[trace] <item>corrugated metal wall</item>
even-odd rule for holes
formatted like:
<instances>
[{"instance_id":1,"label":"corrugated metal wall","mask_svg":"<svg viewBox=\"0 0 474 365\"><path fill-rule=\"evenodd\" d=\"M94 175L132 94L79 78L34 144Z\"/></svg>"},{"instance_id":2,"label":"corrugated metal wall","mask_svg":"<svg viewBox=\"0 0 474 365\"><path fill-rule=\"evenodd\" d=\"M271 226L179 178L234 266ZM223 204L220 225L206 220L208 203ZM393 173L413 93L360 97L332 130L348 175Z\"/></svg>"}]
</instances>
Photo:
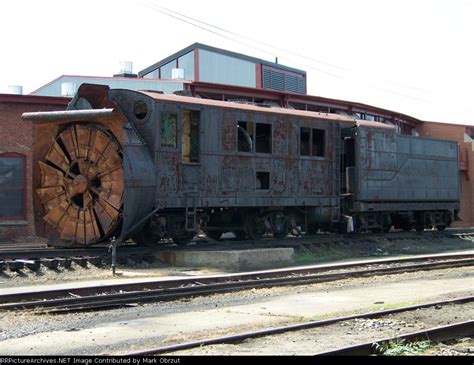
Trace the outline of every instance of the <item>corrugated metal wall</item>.
<instances>
[{"instance_id":1,"label":"corrugated metal wall","mask_svg":"<svg viewBox=\"0 0 474 365\"><path fill-rule=\"evenodd\" d=\"M200 68L199 73L200 81L234 85L249 87L256 87L256 68L255 63L231 57L200 49L199 52L199 64Z\"/></svg>"}]
</instances>

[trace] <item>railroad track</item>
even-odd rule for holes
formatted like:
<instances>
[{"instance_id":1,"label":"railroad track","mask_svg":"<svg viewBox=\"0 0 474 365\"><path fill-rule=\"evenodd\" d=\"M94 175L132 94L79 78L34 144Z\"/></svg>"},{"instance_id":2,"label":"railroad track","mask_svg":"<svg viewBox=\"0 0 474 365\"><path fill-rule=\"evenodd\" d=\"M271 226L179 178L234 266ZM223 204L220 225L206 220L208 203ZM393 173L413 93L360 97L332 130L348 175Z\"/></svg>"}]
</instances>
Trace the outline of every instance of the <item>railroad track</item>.
<instances>
[{"instance_id":1,"label":"railroad track","mask_svg":"<svg viewBox=\"0 0 474 365\"><path fill-rule=\"evenodd\" d=\"M37 313L63 313L84 310L94 310L157 301L175 300L188 297L201 296L257 288L309 284L334 281L348 278L384 275L459 267L474 266L474 254L445 254L443 255L426 255L407 258L374 260L351 263L319 265L234 274L199 276L184 278L95 286L6 294L0 295L0 311L11 310L36 309Z\"/></svg>"},{"instance_id":2,"label":"railroad track","mask_svg":"<svg viewBox=\"0 0 474 365\"><path fill-rule=\"evenodd\" d=\"M438 301L409 306L393 309L376 311L322 320L307 322L243 333L227 336L211 338L190 342L181 343L153 348L122 354L124 356L145 356L174 353L185 350L200 348L211 345L239 343L246 340L278 335L291 332L313 329L359 319L370 319L386 317L386 316L419 310L432 307L439 309L445 306L460 305L474 302L474 296L469 296L450 300ZM395 342L403 340L408 341L424 341L429 340L433 342L440 342L452 340L461 337L470 336L474 335L474 319L445 326L436 327L410 333L401 334L395 337L383 338L373 341L329 351L316 353L313 355L367 355L376 354L380 345L391 342Z\"/></svg>"},{"instance_id":3,"label":"railroad track","mask_svg":"<svg viewBox=\"0 0 474 365\"><path fill-rule=\"evenodd\" d=\"M150 247L144 247L132 245L121 246L117 250L119 264L153 262L156 256L165 251L174 250L227 250L278 247L300 247L306 245L358 242L375 241L382 239L396 241L425 239L430 240L442 240L448 238L467 239L472 238L474 241L474 229L449 229L443 232L436 231L412 232L395 232L375 234L356 233L350 234L319 234L311 236L290 237L283 239L266 238L258 242L250 241L240 241L230 238L219 241L213 241L205 238L197 239L191 244L184 247L171 244L161 244ZM21 244L0 244L0 272L6 270L20 271L26 268L35 271L44 266L50 269L57 269L61 267L70 268L72 263L83 267L87 266L88 262L95 266L102 266L111 262L111 254L108 245L97 246L86 248L59 248L47 247L43 244L35 244L23 243Z\"/></svg>"}]
</instances>

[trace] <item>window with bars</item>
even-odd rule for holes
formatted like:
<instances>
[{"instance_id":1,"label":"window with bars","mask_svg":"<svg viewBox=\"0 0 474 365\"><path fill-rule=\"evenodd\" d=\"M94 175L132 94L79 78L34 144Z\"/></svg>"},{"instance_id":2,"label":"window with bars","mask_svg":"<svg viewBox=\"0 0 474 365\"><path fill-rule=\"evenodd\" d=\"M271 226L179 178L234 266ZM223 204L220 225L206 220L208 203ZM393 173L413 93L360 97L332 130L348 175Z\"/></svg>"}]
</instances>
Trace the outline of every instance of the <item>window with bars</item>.
<instances>
[{"instance_id":1,"label":"window with bars","mask_svg":"<svg viewBox=\"0 0 474 365\"><path fill-rule=\"evenodd\" d=\"M22 220L26 219L25 204L25 156L17 154L0 154L0 221L5 220Z\"/></svg>"}]
</instances>

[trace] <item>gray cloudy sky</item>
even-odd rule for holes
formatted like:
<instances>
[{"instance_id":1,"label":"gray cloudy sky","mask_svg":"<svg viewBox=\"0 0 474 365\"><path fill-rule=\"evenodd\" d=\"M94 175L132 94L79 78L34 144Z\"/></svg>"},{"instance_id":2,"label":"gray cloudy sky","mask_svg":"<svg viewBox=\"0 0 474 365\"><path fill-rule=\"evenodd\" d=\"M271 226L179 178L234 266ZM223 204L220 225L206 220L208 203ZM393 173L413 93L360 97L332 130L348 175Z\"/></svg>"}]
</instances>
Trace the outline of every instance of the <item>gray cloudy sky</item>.
<instances>
[{"instance_id":1,"label":"gray cloudy sky","mask_svg":"<svg viewBox=\"0 0 474 365\"><path fill-rule=\"evenodd\" d=\"M134 61L134 73L193 43L198 42L272 61L277 57L282 64L306 70L308 74L308 94L361 102L405 113L421 119L474 125L474 43L474 0L356 0L290 0L191 1L153 0L2 0L0 4L0 31L2 35L0 65L0 92L6 92L8 85L23 85L26 94L63 74L101 76L110 76L118 71L120 61ZM183 22L156 11L158 5L196 19Z\"/></svg>"}]
</instances>

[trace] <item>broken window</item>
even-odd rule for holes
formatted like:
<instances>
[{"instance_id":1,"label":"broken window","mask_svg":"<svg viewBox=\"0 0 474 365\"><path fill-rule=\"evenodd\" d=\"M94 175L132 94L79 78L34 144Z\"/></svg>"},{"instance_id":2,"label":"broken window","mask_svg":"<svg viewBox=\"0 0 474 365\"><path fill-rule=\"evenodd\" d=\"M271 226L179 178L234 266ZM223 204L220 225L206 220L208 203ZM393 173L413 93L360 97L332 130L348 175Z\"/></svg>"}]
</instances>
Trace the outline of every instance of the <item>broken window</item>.
<instances>
[{"instance_id":1,"label":"broken window","mask_svg":"<svg viewBox=\"0 0 474 365\"><path fill-rule=\"evenodd\" d=\"M272 125L270 124L259 123L239 121L237 125L238 131L238 152L244 152L272 153Z\"/></svg>"},{"instance_id":2,"label":"broken window","mask_svg":"<svg viewBox=\"0 0 474 365\"><path fill-rule=\"evenodd\" d=\"M303 126L300 130L300 155L305 156L309 156L311 155L310 150L310 141L311 129L309 128L303 128Z\"/></svg>"},{"instance_id":3,"label":"broken window","mask_svg":"<svg viewBox=\"0 0 474 365\"><path fill-rule=\"evenodd\" d=\"M25 201L25 157L20 155L12 154L4 154L0 156L0 220L4 220L25 219L25 209L24 205Z\"/></svg>"},{"instance_id":4,"label":"broken window","mask_svg":"<svg viewBox=\"0 0 474 365\"><path fill-rule=\"evenodd\" d=\"M325 130L316 129L312 129L312 156L324 157L325 155L324 151L325 147Z\"/></svg>"},{"instance_id":5,"label":"broken window","mask_svg":"<svg viewBox=\"0 0 474 365\"><path fill-rule=\"evenodd\" d=\"M255 142L256 148L256 153L272 153L272 125L270 124L256 123L256 144Z\"/></svg>"},{"instance_id":6,"label":"broken window","mask_svg":"<svg viewBox=\"0 0 474 365\"><path fill-rule=\"evenodd\" d=\"M182 162L187 163L199 163L199 129L200 111L183 110L183 121L182 144Z\"/></svg>"},{"instance_id":7,"label":"broken window","mask_svg":"<svg viewBox=\"0 0 474 365\"><path fill-rule=\"evenodd\" d=\"M300 156L308 156L325 157L325 130L319 129L313 129L304 127L300 127Z\"/></svg>"},{"instance_id":8,"label":"broken window","mask_svg":"<svg viewBox=\"0 0 474 365\"><path fill-rule=\"evenodd\" d=\"M269 190L270 186L270 173L268 172L263 172L259 171L257 172L256 173L256 189L259 190Z\"/></svg>"},{"instance_id":9,"label":"broken window","mask_svg":"<svg viewBox=\"0 0 474 365\"><path fill-rule=\"evenodd\" d=\"M253 152L253 134L254 123L248 122L239 121L237 126L238 132L238 152Z\"/></svg>"},{"instance_id":10,"label":"broken window","mask_svg":"<svg viewBox=\"0 0 474 365\"><path fill-rule=\"evenodd\" d=\"M177 122L177 115L175 114L166 113L161 115L160 134L160 141L162 147L172 147L176 148L177 144L176 140Z\"/></svg>"}]
</instances>

